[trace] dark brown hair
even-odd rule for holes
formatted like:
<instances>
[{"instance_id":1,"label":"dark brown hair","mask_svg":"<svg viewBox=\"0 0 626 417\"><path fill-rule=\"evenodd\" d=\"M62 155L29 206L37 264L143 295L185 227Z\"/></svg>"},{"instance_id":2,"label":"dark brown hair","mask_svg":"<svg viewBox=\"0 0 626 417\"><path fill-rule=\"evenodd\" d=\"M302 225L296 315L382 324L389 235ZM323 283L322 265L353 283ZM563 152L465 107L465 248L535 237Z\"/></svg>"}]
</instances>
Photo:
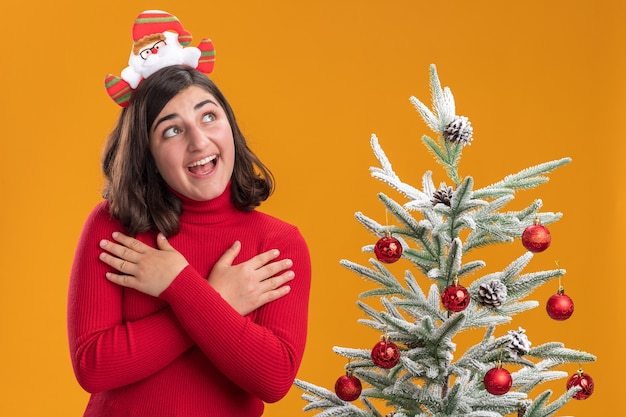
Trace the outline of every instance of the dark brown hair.
<instances>
[{"instance_id":1,"label":"dark brown hair","mask_svg":"<svg viewBox=\"0 0 626 417\"><path fill-rule=\"evenodd\" d=\"M274 180L271 173L248 147L245 139L238 126L232 109L218 87L204 74L187 66L176 65L161 69L142 82L135 91L129 105L122 110L115 127L109 136L105 146L102 162L102 166L106 181L103 195L109 202L111 214L121 221L130 235L155 229L169 236L176 234L179 228L179 218L182 211L182 202L169 188L158 172L150 150L149 129L164 106L178 93L193 85L200 86L214 96L226 114L232 130L235 153L233 173L231 179L231 198L236 208L249 212L270 196L274 188Z\"/></svg>"}]
</instances>

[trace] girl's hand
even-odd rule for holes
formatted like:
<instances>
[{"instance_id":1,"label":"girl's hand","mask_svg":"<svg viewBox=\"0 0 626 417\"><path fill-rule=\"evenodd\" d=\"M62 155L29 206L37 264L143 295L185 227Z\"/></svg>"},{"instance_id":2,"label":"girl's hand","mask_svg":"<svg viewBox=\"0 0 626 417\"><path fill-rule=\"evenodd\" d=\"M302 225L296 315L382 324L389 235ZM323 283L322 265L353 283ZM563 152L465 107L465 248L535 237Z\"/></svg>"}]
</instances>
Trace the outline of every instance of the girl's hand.
<instances>
[{"instance_id":1,"label":"girl's hand","mask_svg":"<svg viewBox=\"0 0 626 417\"><path fill-rule=\"evenodd\" d=\"M295 277L294 271L286 270L292 267L292 262L289 258L273 262L279 255L279 251L275 249L265 252L235 266L231 265L241 250L241 243L237 240L220 258L213 267L208 278L209 284L238 312L244 316L258 308L285 295L290 291L290 287L284 284Z\"/></svg>"},{"instance_id":2,"label":"girl's hand","mask_svg":"<svg viewBox=\"0 0 626 417\"><path fill-rule=\"evenodd\" d=\"M116 231L112 236L114 241L103 239L100 243L100 247L107 252L100 253L100 260L120 272L116 273L107 273L106 277L111 281L122 286L135 289L146 294L158 297L171 283L176 277L188 264L187 260L169 244L165 236L159 233L157 240L157 248L153 248L135 239Z\"/></svg>"}]
</instances>

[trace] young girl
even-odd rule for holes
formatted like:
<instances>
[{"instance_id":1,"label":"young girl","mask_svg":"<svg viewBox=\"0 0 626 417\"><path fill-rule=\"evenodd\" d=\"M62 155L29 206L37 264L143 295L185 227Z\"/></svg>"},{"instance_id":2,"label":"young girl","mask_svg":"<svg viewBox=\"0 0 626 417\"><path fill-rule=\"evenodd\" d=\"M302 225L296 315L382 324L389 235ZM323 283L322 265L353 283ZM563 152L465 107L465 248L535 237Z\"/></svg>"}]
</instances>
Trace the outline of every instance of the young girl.
<instances>
[{"instance_id":1,"label":"young girl","mask_svg":"<svg viewBox=\"0 0 626 417\"><path fill-rule=\"evenodd\" d=\"M290 389L302 358L305 344L310 277L310 261L307 246L297 228L254 209L273 192L272 176L248 147L225 97L205 74L187 66L174 65L159 70L141 82L124 108L104 150L103 169L106 177L105 200L96 207L87 220L76 250L69 291L68 322L71 357L78 383L92 394L84 416L261 416L264 402L278 402Z\"/></svg>"}]
</instances>

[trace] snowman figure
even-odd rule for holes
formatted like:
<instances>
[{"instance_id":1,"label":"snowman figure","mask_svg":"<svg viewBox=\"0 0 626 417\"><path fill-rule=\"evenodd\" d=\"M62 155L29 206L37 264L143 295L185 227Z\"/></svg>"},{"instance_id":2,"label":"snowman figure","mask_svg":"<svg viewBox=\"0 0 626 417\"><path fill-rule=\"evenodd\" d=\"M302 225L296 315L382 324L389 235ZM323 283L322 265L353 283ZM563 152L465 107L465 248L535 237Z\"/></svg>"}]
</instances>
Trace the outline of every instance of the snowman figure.
<instances>
[{"instance_id":1,"label":"snowman figure","mask_svg":"<svg viewBox=\"0 0 626 417\"><path fill-rule=\"evenodd\" d=\"M129 66L124 69L121 74L121 78L129 83L130 87L134 89L138 86L141 80L148 77L161 68L172 65L183 64L196 68L202 52L196 47L183 47L178 40L179 34L172 32L164 32L159 34L151 35L136 41L129 58Z\"/></svg>"},{"instance_id":2,"label":"snowman figure","mask_svg":"<svg viewBox=\"0 0 626 417\"><path fill-rule=\"evenodd\" d=\"M202 39L198 47L188 46L191 42L192 38L190 33L184 29L180 21L174 16L166 12L158 10L149 10L141 13L136 19L132 30L133 44L128 62L128 66L121 71L121 78L110 74L105 78L105 86L110 97L122 107L127 107L133 92L143 80L162 68L173 65L186 65L197 69L205 73L210 73L213 68L215 57L215 51L212 41L206 38Z\"/></svg>"}]
</instances>

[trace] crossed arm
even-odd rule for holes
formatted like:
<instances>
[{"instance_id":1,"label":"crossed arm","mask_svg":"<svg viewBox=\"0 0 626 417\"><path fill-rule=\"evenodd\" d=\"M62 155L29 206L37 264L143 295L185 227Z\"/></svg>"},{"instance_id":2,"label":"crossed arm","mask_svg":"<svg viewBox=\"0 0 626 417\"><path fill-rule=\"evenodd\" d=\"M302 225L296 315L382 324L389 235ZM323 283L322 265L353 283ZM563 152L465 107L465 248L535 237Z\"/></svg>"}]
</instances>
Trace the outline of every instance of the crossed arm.
<instances>
[{"instance_id":1,"label":"crossed arm","mask_svg":"<svg viewBox=\"0 0 626 417\"><path fill-rule=\"evenodd\" d=\"M277 261L278 253L274 250L265 252L237 265L232 264L242 245L237 242L229 248L214 266L208 279L200 275L165 239L158 237L156 249L120 233L114 235L112 226L104 233L84 233L77 252L70 289L68 320L72 358L77 378L86 390L93 392L120 387L146 377L168 365L192 346L197 345L212 362L232 381L268 403L281 398L290 387L300 362L304 346L310 277L310 263L306 246L299 233L283 252L284 259ZM129 287L159 298L154 302L163 302L163 308L146 317L127 322L122 321L122 287ZM254 322L245 315L256 309ZM112 239L96 240L98 236L112 236Z\"/></svg>"},{"instance_id":2,"label":"crossed arm","mask_svg":"<svg viewBox=\"0 0 626 417\"><path fill-rule=\"evenodd\" d=\"M208 278L208 282L236 312L244 316L265 304L286 295L291 290L289 286L283 285L294 278L291 258L274 261L280 254L279 249L273 249L258 255L242 263L235 265L233 263L241 248L241 243L237 240L222 256L214 266ZM115 231L112 235L113 241L104 239L100 241L100 246L103 250L99 257L105 263L120 272L106 272L106 278L115 283L157 297L164 291L188 264L187 260L169 244L164 235L160 234L156 237L158 248L153 248L136 239Z\"/></svg>"}]
</instances>

